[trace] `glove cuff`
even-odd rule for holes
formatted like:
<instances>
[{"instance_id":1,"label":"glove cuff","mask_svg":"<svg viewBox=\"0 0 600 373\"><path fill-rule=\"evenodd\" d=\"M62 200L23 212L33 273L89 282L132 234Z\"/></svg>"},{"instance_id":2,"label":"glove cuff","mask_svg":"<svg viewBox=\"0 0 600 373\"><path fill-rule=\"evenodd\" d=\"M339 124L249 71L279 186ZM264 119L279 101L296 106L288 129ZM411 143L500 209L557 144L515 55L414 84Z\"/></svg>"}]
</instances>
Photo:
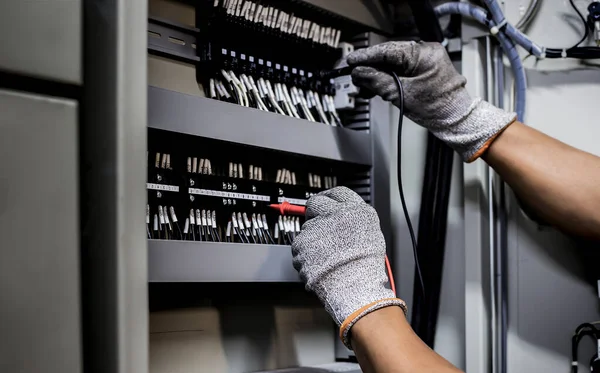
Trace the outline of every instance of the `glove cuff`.
<instances>
[{"instance_id":1,"label":"glove cuff","mask_svg":"<svg viewBox=\"0 0 600 373\"><path fill-rule=\"evenodd\" d=\"M340 338L345 346L352 351L352 347L350 341L350 331L355 323L368 314L379 309L391 306L399 306L406 315L407 311L406 303L402 300L398 298L386 298L388 299L383 299L373 302L362 307L351 314L344 320L340 327Z\"/></svg>"},{"instance_id":2,"label":"glove cuff","mask_svg":"<svg viewBox=\"0 0 600 373\"><path fill-rule=\"evenodd\" d=\"M471 104L468 109L461 118L453 123L445 123L445 125L431 129L434 135L446 143L452 148L459 153L464 162L472 162L479 158L488 148L498 135L516 120L516 113L504 111L477 97Z\"/></svg>"}]
</instances>

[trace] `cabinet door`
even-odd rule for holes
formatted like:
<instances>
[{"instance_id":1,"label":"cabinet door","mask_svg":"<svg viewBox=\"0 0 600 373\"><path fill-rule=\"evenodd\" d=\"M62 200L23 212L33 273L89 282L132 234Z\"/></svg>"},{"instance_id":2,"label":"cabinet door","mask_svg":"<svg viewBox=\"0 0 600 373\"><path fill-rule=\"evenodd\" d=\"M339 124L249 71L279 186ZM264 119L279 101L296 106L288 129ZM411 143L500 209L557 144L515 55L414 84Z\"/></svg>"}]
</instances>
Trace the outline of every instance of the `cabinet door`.
<instances>
[{"instance_id":1,"label":"cabinet door","mask_svg":"<svg viewBox=\"0 0 600 373\"><path fill-rule=\"evenodd\" d=\"M82 58L82 11L81 0L46 0L42 1L0 0L0 70L30 76L74 84L81 84L82 78L81 62Z\"/></svg>"},{"instance_id":2,"label":"cabinet door","mask_svg":"<svg viewBox=\"0 0 600 373\"><path fill-rule=\"evenodd\" d=\"M0 89L0 372L30 373L45 372L77 373L81 371L81 348L79 264L77 106L73 101L37 96Z\"/></svg>"}]
</instances>

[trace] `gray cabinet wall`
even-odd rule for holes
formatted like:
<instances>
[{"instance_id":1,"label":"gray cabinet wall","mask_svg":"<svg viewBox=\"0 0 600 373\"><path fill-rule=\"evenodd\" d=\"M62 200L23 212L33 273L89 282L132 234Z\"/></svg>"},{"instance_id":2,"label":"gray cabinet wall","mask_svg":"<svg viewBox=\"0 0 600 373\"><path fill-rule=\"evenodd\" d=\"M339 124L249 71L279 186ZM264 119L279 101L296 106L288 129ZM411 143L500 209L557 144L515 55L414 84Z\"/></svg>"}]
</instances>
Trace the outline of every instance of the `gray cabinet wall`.
<instances>
[{"instance_id":1,"label":"gray cabinet wall","mask_svg":"<svg viewBox=\"0 0 600 373\"><path fill-rule=\"evenodd\" d=\"M76 373L81 371L79 252L77 133L77 102L70 100L53 98L4 90L0 90L0 325L0 372L63 372Z\"/></svg>"},{"instance_id":2,"label":"gray cabinet wall","mask_svg":"<svg viewBox=\"0 0 600 373\"><path fill-rule=\"evenodd\" d=\"M41 1L1 0L0 5L0 70L8 72L72 84L82 84L82 0L47 0Z\"/></svg>"}]
</instances>

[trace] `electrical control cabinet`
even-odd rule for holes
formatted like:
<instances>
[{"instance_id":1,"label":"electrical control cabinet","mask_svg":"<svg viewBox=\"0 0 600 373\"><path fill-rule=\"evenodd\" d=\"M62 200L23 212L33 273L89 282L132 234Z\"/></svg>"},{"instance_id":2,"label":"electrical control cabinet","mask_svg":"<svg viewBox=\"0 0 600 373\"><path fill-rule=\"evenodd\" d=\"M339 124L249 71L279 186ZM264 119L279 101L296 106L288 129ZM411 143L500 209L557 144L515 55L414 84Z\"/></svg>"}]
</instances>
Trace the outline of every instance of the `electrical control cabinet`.
<instances>
[{"instance_id":1,"label":"electrical control cabinet","mask_svg":"<svg viewBox=\"0 0 600 373\"><path fill-rule=\"evenodd\" d=\"M289 288L272 287L277 284L287 283L302 291L299 277L292 265L290 245L304 217L284 216L267 206L285 201L303 206L311 195L338 185L350 187L377 209L391 256L389 143L390 105L378 99L353 98L350 107L334 108L335 81L318 77L321 71L334 69L342 56L341 43L354 50L387 40L373 28L302 1L259 3L280 13L269 27L266 21L255 22L248 10L220 8L226 2L201 1L194 5L176 1L151 1L148 25L149 78L148 99L148 166L146 219L148 244L148 274L153 321L181 312L173 308L196 304L219 304L223 302L213 289L226 289L235 293L249 284L260 284L252 290L269 294L271 306L286 306ZM336 341L335 325L327 319L325 331L332 359L352 360L352 353ZM285 30L285 15L297 17L308 24L304 36ZM269 366L251 362L262 359L258 351L241 369L263 370ZM263 309L264 303L257 304L251 293L245 296L239 307ZM172 360L159 351L151 357L151 366L163 366ZM272 84L275 101L263 93L263 83ZM202 285L191 293L180 290L182 283ZM163 337L151 337L151 345L162 351ZM323 40L310 30L318 26L323 29ZM228 350L228 337L224 336L223 349ZM183 349L185 341L171 342ZM288 91L294 108L284 97ZM283 12L282 25L276 25ZM303 305L313 307L314 300ZM259 333L271 334L268 328ZM174 333L181 327L174 324ZM304 98L310 108L305 110ZM237 364L233 354L231 364Z\"/></svg>"},{"instance_id":2,"label":"electrical control cabinet","mask_svg":"<svg viewBox=\"0 0 600 373\"><path fill-rule=\"evenodd\" d=\"M181 64L193 71L199 90L198 94L189 94L150 85L148 92L148 202L146 214L147 234L149 241L149 281L157 282L297 282L298 278L292 266L289 246L303 221L299 217L283 217L267 205L287 202L303 205L311 195L338 185L349 186L371 204L380 203L383 229L389 239L389 171L380 153L387 149L377 136L390 125L387 111L372 111L370 100L357 98L353 108L337 111L328 99L336 94L333 80L319 78L320 71L333 69L342 51L335 47L344 41L363 49L374 39L369 27L301 2L264 3L266 17L257 9L236 7L244 2L200 1L194 8L195 16L193 25L162 17L170 12L150 14L148 48L150 55ZM261 84L275 87L275 100L270 99L269 88L262 91ZM379 122L381 129L374 126L376 115L384 116ZM231 265L227 260L235 256L239 264ZM154 8L164 10L165 6L154 3ZM376 178L381 187L373 186Z\"/></svg>"},{"instance_id":3,"label":"electrical control cabinet","mask_svg":"<svg viewBox=\"0 0 600 373\"><path fill-rule=\"evenodd\" d=\"M289 372L357 371L356 363L324 364L354 358L336 337L335 326L315 297L305 291L291 262L290 246L303 221L301 216L283 215L268 205L286 202L303 206L312 194L341 184L352 189L377 209L401 296L412 306L414 256L403 217L394 184L396 165L404 168L405 189L412 221L417 221L423 168L432 158L424 158L427 133L417 126L405 126L402 165L394 164L395 111L381 99L336 100L336 93L347 84L325 78L320 72L341 66L343 52L381 43L407 25L401 21L393 25L385 11L396 4L395 21L407 15L398 2L353 0L195 0L53 0L40 2L0 0L0 194L0 371L159 373L272 371L295 366ZM435 350L463 370L484 372L500 368L517 371L542 364L547 371L568 369L569 340L574 326L597 318L596 298L563 236L539 227L522 214L518 202L479 161L465 166L455 162L452 183ZM594 150L593 136L579 136L594 129L594 123L579 120L580 132L563 124L581 116L583 105L562 106L567 88L581 103L595 98L597 73L580 69L580 60L565 58L560 61L528 59L528 124L583 150ZM489 32L466 23L450 43L462 45L460 60L471 93L499 104L506 90L491 73L504 70L501 59L492 55L494 38L483 38ZM526 34L569 46L580 39L579 30L561 21L565 32L556 32L557 23L538 21L530 25ZM537 17L571 15L584 4L546 2ZM494 261L498 253L506 254L505 287L496 286ZM505 11L510 21L523 7L507 1ZM578 71L539 73L538 64L550 70L577 67ZM507 196L508 206L494 206L500 196ZM506 226L499 225L497 213L505 214Z\"/></svg>"}]
</instances>

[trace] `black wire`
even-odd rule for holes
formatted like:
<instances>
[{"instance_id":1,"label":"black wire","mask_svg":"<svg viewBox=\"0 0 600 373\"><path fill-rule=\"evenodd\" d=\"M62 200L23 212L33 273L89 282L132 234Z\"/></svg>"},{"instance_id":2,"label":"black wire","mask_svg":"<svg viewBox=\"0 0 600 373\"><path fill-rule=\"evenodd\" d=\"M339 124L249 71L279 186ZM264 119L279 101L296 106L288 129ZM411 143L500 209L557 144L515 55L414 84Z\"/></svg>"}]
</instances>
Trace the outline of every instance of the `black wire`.
<instances>
[{"instance_id":1,"label":"black wire","mask_svg":"<svg viewBox=\"0 0 600 373\"><path fill-rule=\"evenodd\" d=\"M400 199L410 235L413 248L413 254L415 262L415 265L423 294L425 297L425 290L423 278L417 254L417 245L412 224L406 203L403 189L401 159L401 149L402 131L404 111L404 93L402 84L399 78L395 72L391 73L395 80L398 87L399 95L399 109L398 132L397 176Z\"/></svg>"},{"instance_id":2,"label":"black wire","mask_svg":"<svg viewBox=\"0 0 600 373\"><path fill-rule=\"evenodd\" d=\"M588 26L586 21L584 17L577 7L576 6L574 2L574 0L569 0L569 1L571 5L578 15L582 22L585 30L583 38L576 44L572 47L570 49L576 48L577 47L583 42L587 39L589 32Z\"/></svg>"},{"instance_id":3,"label":"black wire","mask_svg":"<svg viewBox=\"0 0 600 373\"><path fill-rule=\"evenodd\" d=\"M577 327L573 335L572 340L572 361L577 364L578 360L578 346L581 339L585 336L589 336L594 337L597 341L600 336L600 331L596 327L596 326L590 323L583 323ZM578 369L578 365L572 365L571 372L573 373L577 373ZM583 330L587 328L589 330Z\"/></svg>"}]
</instances>

